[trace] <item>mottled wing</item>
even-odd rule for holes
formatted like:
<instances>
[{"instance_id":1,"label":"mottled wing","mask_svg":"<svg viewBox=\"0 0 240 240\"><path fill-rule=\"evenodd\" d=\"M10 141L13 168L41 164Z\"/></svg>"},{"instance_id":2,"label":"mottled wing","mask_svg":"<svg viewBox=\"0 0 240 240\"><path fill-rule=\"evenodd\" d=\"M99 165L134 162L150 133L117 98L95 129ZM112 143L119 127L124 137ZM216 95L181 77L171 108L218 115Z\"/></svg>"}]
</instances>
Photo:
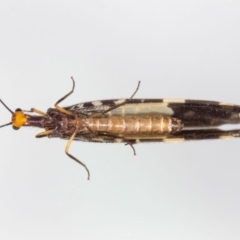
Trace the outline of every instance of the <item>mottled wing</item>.
<instances>
[{"instance_id":1,"label":"mottled wing","mask_svg":"<svg viewBox=\"0 0 240 240\"><path fill-rule=\"evenodd\" d=\"M145 135L121 135L123 136L115 135L95 134L91 133L84 135L80 134L82 133L77 134L74 140L81 141L89 142L108 143L131 143L133 144L143 142L141 143L148 142L180 142L188 140L195 140L218 139L227 139L240 137L240 130L238 129L234 130L224 131L217 129L211 129L209 130L185 130L180 132L172 133L164 135L156 135L155 138L152 134L151 136ZM66 140L70 137L66 136Z\"/></svg>"},{"instance_id":2,"label":"mottled wing","mask_svg":"<svg viewBox=\"0 0 240 240\"><path fill-rule=\"evenodd\" d=\"M240 106L221 102L211 101L194 100L176 99L133 99L129 102L110 111L105 114L106 116L117 115L123 116L126 115L147 115L160 114L164 116L169 116L174 117L179 119L183 122L185 127L194 127L217 126L225 124L233 124L240 123ZM115 99L111 100L104 100L80 103L64 108L67 110L72 111L77 114L84 114L90 116L95 113L101 113L107 110L112 107L116 106L127 100L125 99Z\"/></svg>"}]
</instances>

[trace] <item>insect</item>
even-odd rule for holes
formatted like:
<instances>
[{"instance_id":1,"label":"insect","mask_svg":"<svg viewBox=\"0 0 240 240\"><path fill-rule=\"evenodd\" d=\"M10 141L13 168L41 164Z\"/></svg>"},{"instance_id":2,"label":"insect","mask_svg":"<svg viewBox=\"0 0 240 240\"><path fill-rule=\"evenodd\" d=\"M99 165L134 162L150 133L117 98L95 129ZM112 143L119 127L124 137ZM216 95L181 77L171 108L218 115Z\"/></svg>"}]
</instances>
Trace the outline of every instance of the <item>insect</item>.
<instances>
[{"instance_id":1,"label":"insect","mask_svg":"<svg viewBox=\"0 0 240 240\"><path fill-rule=\"evenodd\" d=\"M88 175L88 179L90 179L90 172L85 164L69 153L69 149L73 140L104 143L124 143L132 147L134 154L136 154L133 145L140 142L172 142L176 141L227 138L240 137L240 129L222 130L217 127L226 124L236 124L240 123L240 106L221 102L196 100L174 99L133 99L139 88L141 82L139 82L136 90L129 99L104 100L81 103L66 107L61 107L59 104L75 91L75 80L71 78L73 83L72 90L55 103L55 108L49 108L46 113L34 108L28 111L17 108L14 113L1 99L0 101L12 115L12 121L0 127L11 125L16 130L24 126L32 126L42 128L45 130L36 135L37 138L44 137L54 138L59 138L68 140L65 149L65 153L72 159L83 166L86 170Z\"/></svg>"}]
</instances>

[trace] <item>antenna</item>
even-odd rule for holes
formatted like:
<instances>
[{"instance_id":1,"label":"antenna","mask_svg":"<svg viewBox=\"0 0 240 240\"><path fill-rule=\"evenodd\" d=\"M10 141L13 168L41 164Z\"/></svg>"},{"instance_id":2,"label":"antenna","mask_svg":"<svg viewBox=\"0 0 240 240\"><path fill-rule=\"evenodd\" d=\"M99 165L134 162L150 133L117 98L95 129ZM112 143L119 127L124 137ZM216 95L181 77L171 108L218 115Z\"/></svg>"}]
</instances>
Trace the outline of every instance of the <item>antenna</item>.
<instances>
[{"instance_id":1,"label":"antenna","mask_svg":"<svg viewBox=\"0 0 240 240\"><path fill-rule=\"evenodd\" d=\"M12 114L14 114L14 112L3 102L0 98L0 101L7 110Z\"/></svg>"},{"instance_id":2,"label":"antenna","mask_svg":"<svg viewBox=\"0 0 240 240\"><path fill-rule=\"evenodd\" d=\"M7 110L12 114L14 114L14 112L3 102L0 98L0 101ZM0 128L10 125L12 125L12 122L10 122L6 124L0 126Z\"/></svg>"}]
</instances>

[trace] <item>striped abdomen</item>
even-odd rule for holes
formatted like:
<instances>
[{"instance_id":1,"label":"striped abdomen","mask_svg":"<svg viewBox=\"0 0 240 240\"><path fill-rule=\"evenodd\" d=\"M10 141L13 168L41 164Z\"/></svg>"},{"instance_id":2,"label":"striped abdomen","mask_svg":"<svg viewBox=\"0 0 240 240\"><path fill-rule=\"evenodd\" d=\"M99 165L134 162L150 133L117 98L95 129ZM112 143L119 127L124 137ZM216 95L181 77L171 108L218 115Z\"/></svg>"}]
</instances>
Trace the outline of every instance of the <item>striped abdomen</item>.
<instances>
[{"instance_id":1,"label":"striped abdomen","mask_svg":"<svg viewBox=\"0 0 240 240\"><path fill-rule=\"evenodd\" d=\"M102 132L112 134L163 134L180 131L183 127L183 123L178 119L169 117L165 117L161 115L143 116L133 116L130 115L126 116L118 116L104 117L90 117L83 120L83 126L88 128L93 132Z\"/></svg>"}]
</instances>

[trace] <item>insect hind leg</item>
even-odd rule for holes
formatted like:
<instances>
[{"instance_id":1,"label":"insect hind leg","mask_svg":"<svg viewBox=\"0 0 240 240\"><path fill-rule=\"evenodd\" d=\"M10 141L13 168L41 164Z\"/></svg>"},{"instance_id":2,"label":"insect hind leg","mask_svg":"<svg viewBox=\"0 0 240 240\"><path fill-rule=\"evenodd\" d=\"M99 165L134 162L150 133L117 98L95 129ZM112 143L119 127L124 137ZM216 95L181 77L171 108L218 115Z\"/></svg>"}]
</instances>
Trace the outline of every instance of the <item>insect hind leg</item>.
<instances>
[{"instance_id":1,"label":"insect hind leg","mask_svg":"<svg viewBox=\"0 0 240 240\"><path fill-rule=\"evenodd\" d=\"M136 89L129 99L125 99L125 101L122 101L124 102L118 104L114 106L109 108L109 109L106 110L101 113L102 116L108 112L113 110L121 106L126 104L127 103L131 101L136 94L139 89L141 81L139 81Z\"/></svg>"},{"instance_id":2,"label":"insect hind leg","mask_svg":"<svg viewBox=\"0 0 240 240\"><path fill-rule=\"evenodd\" d=\"M126 143L125 146L129 145L132 149L134 154L135 157L136 155L136 151L133 145L133 144L137 143L134 141L130 141Z\"/></svg>"},{"instance_id":3,"label":"insect hind leg","mask_svg":"<svg viewBox=\"0 0 240 240\"><path fill-rule=\"evenodd\" d=\"M89 131L95 134L96 137L101 137L105 140L112 142L119 142L119 143L123 142L124 143L125 141L125 146L129 145L132 149L135 156L136 155L136 151L133 145L137 142L133 140L132 141L130 140L125 139L124 137L112 134L104 133L98 133L92 132L92 131L89 127L88 129ZM109 139L106 139L107 138Z\"/></svg>"}]
</instances>

